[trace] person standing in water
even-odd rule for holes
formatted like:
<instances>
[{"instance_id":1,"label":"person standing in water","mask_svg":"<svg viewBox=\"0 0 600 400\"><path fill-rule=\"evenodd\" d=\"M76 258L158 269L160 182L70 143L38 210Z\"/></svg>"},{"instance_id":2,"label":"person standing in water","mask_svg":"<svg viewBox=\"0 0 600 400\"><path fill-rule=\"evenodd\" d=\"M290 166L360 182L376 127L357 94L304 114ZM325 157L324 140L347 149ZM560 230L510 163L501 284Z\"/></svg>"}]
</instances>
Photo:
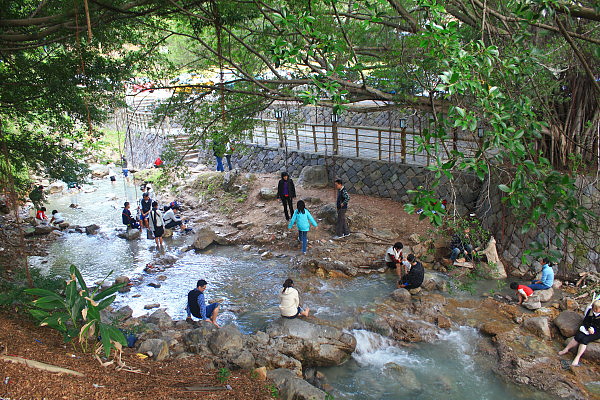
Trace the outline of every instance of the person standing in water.
<instances>
[{"instance_id":1,"label":"person standing in water","mask_svg":"<svg viewBox=\"0 0 600 400\"><path fill-rule=\"evenodd\" d=\"M158 247L162 247L163 245L164 223L162 213L158 209L158 202L154 201L152 204L152 209L149 214L149 225L154 237L155 242Z\"/></svg>"}]
</instances>

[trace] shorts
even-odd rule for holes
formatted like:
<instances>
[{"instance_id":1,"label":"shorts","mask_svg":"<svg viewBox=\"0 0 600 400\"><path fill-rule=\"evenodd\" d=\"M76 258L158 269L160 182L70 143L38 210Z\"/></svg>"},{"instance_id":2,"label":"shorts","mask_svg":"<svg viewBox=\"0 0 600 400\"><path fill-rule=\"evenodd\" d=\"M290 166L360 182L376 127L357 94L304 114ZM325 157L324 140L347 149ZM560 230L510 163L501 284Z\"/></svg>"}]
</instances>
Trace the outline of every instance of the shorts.
<instances>
[{"instance_id":1,"label":"shorts","mask_svg":"<svg viewBox=\"0 0 600 400\"><path fill-rule=\"evenodd\" d=\"M159 238L163 236L164 232L164 230L163 226L157 226L153 232L153 234L155 238Z\"/></svg>"},{"instance_id":2,"label":"shorts","mask_svg":"<svg viewBox=\"0 0 600 400\"><path fill-rule=\"evenodd\" d=\"M116 180L116 176L110 176L110 181L115 182Z\"/></svg>"},{"instance_id":3,"label":"shorts","mask_svg":"<svg viewBox=\"0 0 600 400\"><path fill-rule=\"evenodd\" d=\"M397 268L396 267L396 263L394 262L386 262L387 267L393 269Z\"/></svg>"},{"instance_id":4,"label":"shorts","mask_svg":"<svg viewBox=\"0 0 600 400\"><path fill-rule=\"evenodd\" d=\"M124 169L123 167L122 172L124 176L124 177L128 177L129 170L125 168Z\"/></svg>"},{"instance_id":5,"label":"shorts","mask_svg":"<svg viewBox=\"0 0 600 400\"><path fill-rule=\"evenodd\" d=\"M140 220L143 220L148 219L148 215L144 215L143 213L141 214L140 215Z\"/></svg>"},{"instance_id":6,"label":"shorts","mask_svg":"<svg viewBox=\"0 0 600 400\"><path fill-rule=\"evenodd\" d=\"M291 316L281 316L284 318L290 319L294 319L304 310L300 307L298 307L297 313L295 315Z\"/></svg>"},{"instance_id":7,"label":"shorts","mask_svg":"<svg viewBox=\"0 0 600 400\"><path fill-rule=\"evenodd\" d=\"M183 222L180 220L173 220L169 222L165 225L165 228L170 229L171 229L177 226L181 226Z\"/></svg>"},{"instance_id":8,"label":"shorts","mask_svg":"<svg viewBox=\"0 0 600 400\"><path fill-rule=\"evenodd\" d=\"M206 318L210 318L214 312L214 311L219 305L218 301L214 303L212 303L206 306Z\"/></svg>"}]
</instances>

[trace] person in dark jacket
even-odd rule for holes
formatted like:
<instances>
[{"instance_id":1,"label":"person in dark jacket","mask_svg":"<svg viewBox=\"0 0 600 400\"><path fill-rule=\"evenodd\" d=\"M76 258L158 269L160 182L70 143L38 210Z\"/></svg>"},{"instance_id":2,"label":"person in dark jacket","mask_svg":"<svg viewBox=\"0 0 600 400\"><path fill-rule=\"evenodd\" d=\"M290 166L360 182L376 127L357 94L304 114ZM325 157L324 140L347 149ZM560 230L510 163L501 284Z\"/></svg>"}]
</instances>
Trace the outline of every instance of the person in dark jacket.
<instances>
[{"instance_id":1,"label":"person in dark jacket","mask_svg":"<svg viewBox=\"0 0 600 400\"><path fill-rule=\"evenodd\" d=\"M204 321L210 322L217 327L219 327L216 321L219 311L219 302L214 302L208 305L206 305L204 293L206 289L207 283L204 279L197 280L197 287L189 292L186 310L187 314L186 320L191 323L192 319L192 315L197 318Z\"/></svg>"},{"instance_id":2,"label":"person in dark jacket","mask_svg":"<svg viewBox=\"0 0 600 400\"><path fill-rule=\"evenodd\" d=\"M595 300L586 310L584 318L579 330L565 348L558 353L559 355L563 355L570 351L573 348L578 345L578 350L576 355L572 362L571 366L578 366L581 357L585 351L588 344L596 340L600 339L600 300Z\"/></svg>"},{"instance_id":3,"label":"person in dark jacket","mask_svg":"<svg viewBox=\"0 0 600 400\"><path fill-rule=\"evenodd\" d=\"M124 204L124 208L122 212L122 220L123 224L127 226L128 229L141 229L140 225L139 224L136 220L131 214L130 208L130 204L129 202L125 202Z\"/></svg>"},{"instance_id":4,"label":"person in dark jacket","mask_svg":"<svg viewBox=\"0 0 600 400\"><path fill-rule=\"evenodd\" d=\"M462 256L467 260L471 260L473 253L473 247L470 235L470 229L466 228L463 233L459 234L459 233L453 234L450 245L451 252L450 257L453 263Z\"/></svg>"},{"instance_id":5,"label":"person in dark jacket","mask_svg":"<svg viewBox=\"0 0 600 400\"><path fill-rule=\"evenodd\" d=\"M277 198L280 199L283 205L285 218L289 221L291 216L294 212L293 205L293 200L296 196L295 186L293 180L289 176L288 172L281 172L281 178L278 184Z\"/></svg>"},{"instance_id":6,"label":"person in dark jacket","mask_svg":"<svg viewBox=\"0 0 600 400\"><path fill-rule=\"evenodd\" d=\"M341 179L335 179L335 186L338 191L337 195L336 204L337 212L336 231L336 235L333 239L338 239L344 237L349 236L350 232L348 226L346 218L346 213L350 197Z\"/></svg>"},{"instance_id":7,"label":"person in dark jacket","mask_svg":"<svg viewBox=\"0 0 600 400\"><path fill-rule=\"evenodd\" d=\"M398 288L413 289L420 287L422 285L424 278L424 269L422 265L416 258L414 254L409 254L407 258L408 261L411 265L410 271L399 280L398 284Z\"/></svg>"}]
</instances>

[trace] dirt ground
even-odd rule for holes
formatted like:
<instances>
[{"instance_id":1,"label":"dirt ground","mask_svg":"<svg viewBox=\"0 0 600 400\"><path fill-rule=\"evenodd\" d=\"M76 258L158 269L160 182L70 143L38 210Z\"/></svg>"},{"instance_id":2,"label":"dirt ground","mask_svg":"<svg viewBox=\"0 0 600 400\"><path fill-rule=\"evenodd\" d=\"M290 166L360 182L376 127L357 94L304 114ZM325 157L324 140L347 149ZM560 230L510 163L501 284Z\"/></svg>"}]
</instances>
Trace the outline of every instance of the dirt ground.
<instances>
[{"instance_id":1,"label":"dirt ground","mask_svg":"<svg viewBox=\"0 0 600 400\"><path fill-rule=\"evenodd\" d=\"M272 398L269 383L252 378L248 372L232 371L230 376L223 384L218 380L219 370L208 368L199 356L184 359L161 362L155 362L148 359L141 360L129 349L125 349L123 359L126 365L138 369L139 373L117 371L114 366L103 367L91 354L87 354L74 350L70 344L63 343L62 338L58 333L50 329L37 326L21 318L17 320L5 314L0 314L0 355L16 356L49 364L83 373L84 377L53 373L5 361L0 359L0 399L23 399L65 399L69 400L84 399L125 399L129 400L144 399L230 399L247 400ZM190 386L209 390L205 391L187 391L185 388ZM226 385L230 386L232 390L227 390Z\"/></svg>"},{"instance_id":2,"label":"dirt ground","mask_svg":"<svg viewBox=\"0 0 600 400\"><path fill-rule=\"evenodd\" d=\"M411 242L408 237L415 233L423 237L430 237L432 233L430 223L426 220L420 220L419 216L406 213L401 203L388 199L355 194L351 193L347 216L352 234L348 237L338 240L331 239L335 236L334 225L318 218L319 210L327 203L335 204L337 192L333 187L322 189L305 189L296 183L297 197L294 201L294 209L296 201L302 199L306 200L307 208L319 224L318 228L311 227L308 237L309 241L308 257L323 258L341 261L351 266L370 265L382 259L387 248L399 240L407 246L404 253L409 254ZM251 183L246 201L234 205L228 214L220 213L218 206L211 205L211 201L199 203L198 207L210 213L201 223L208 223L216 227L219 232L238 244L250 243L259 245L266 250L295 254L301 253L297 239L297 228L288 229L280 199L264 200L259 197L260 188L276 188L279 177L275 174L254 174L255 178ZM242 229L233 226L241 224ZM189 217L194 213L186 212Z\"/></svg>"}]
</instances>

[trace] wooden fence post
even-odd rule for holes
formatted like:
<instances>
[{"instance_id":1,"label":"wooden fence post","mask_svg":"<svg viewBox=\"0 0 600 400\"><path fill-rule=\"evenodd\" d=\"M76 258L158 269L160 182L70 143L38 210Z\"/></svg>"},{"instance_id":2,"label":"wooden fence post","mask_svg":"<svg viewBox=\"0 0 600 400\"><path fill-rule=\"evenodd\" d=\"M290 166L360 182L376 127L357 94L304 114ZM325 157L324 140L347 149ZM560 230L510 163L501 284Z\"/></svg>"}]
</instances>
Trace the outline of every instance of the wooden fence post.
<instances>
[{"instance_id":1,"label":"wooden fence post","mask_svg":"<svg viewBox=\"0 0 600 400\"><path fill-rule=\"evenodd\" d=\"M296 123L295 122L294 127L296 139L297 150L300 150L300 144L298 128L298 124Z\"/></svg>"},{"instance_id":2,"label":"wooden fence post","mask_svg":"<svg viewBox=\"0 0 600 400\"><path fill-rule=\"evenodd\" d=\"M382 158L382 134L381 130L378 130L378 160L381 160Z\"/></svg>"},{"instance_id":3,"label":"wooden fence post","mask_svg":"<svg viewBox=\"0 0 600 400\"><path fill-rule=\"evenodd\" d=\"M318 152L317 140L316 135L316 129L315 125L312 125L312 132L313 136L314 148L315 153Z\"/></svg>"},{"instance_id":4,"label":"wooden fence post","mask_svg":"<svg viewBox=\"0 0 600 400\"><path fill-rule=\"evenodd\" d=\"M358 159L359 155L359 129L357 128L355 128L355 133L356 151L356 156Z\"/></svg>"}]
</instances>

